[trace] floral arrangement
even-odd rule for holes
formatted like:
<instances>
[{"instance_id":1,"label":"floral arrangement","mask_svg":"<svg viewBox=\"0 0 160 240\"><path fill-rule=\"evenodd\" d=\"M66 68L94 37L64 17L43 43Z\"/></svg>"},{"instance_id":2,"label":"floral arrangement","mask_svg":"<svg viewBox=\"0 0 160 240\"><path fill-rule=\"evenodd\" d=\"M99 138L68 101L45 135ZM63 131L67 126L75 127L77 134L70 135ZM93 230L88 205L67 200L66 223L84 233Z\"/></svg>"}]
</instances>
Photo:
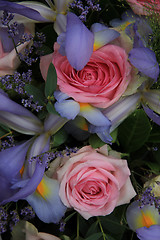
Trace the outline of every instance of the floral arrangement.
<instances>
[{"instance_id":1,"label":"floral arrangement","mask_svg":"<svg viewBox=\"0 0 160 240\"><path fill-rule=\"evenodd\" d=\"M5 240L74 240L123 240L127 239L154 240L160 239L160 108L160 45L159 41L160 31L160 0L113 0L73 0L11 1L0 0L0 192L0 239Z\"/></svg>"}]
</instances>

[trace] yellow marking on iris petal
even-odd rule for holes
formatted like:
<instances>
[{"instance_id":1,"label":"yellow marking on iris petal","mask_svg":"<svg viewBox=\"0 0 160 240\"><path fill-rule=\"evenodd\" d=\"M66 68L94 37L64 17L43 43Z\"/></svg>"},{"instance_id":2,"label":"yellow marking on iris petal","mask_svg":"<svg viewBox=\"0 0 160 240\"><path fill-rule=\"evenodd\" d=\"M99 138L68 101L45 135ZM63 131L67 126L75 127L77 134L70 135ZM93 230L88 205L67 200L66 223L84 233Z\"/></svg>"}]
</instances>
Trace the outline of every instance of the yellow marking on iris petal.
<instances>
[{"instance_id":1,"label":"yellow marking on iris petal","mask_svg":"<svg viewBox=\"0 0 160 240\"><path fill-rule=\"evenodd\" d=\"M95 42L93 46L93 51L95 51L101 47L102 47L102 44L101 44L97 42Z\"/></svg>"},{"instance_id":2,"label":"yellow marking on iris petal","mask_svg":"<svg viewBox=\"0 0 160 240\"><path fill-rule=\"evenodd\" d=\"M44 199L45 199L45 196L48 195L48 188L46 184L45 185L45 181L44 178L43 178L37 187L36 192L37 193Z\"/></svg>"},{"instance_id":3,"label":"yellow marking on iris petal","mask_svg":"<svg viewBox=\"0 0 160 240\"><path fill-rule=\"evenodd\" d=\"M21 178L24 172L24 164L20 170Z\"/></svg>"},{"instance_id":4,"label":"yellow marking on iris petal","mask_svg":"<svg viewBox=\"0 0 160 240\"><path fill-rule=\"evenodd\" d=\"M141 215L142 213L141 217L142 225L148 228L152 225L155 225L156 223L151 213L149 212L144 213L141 209Z\"/></svg>"},{"instance_id":5,"label":"yellow marking on iris petal","mask_svg":"<svg viewBox=\"0 0 160 240\"><path fill-rule=\"evenodd\" d=\"M79 103L80 107L80 110L85 111L86 110L90 110L92 108L90 104L86 103Z\"/></svg>"},{"instance_id":6,"label":"yellow marking on iris petal","mask_svg":"<svg viewBox=\"0 0 160 240\"><path fill-rule=\"evenodd\" d=\"M125 31L123 30L125 30L127 26L131 24L132 23L127 21L121 26L121 30Z\"/></svg>"}]
</instances>

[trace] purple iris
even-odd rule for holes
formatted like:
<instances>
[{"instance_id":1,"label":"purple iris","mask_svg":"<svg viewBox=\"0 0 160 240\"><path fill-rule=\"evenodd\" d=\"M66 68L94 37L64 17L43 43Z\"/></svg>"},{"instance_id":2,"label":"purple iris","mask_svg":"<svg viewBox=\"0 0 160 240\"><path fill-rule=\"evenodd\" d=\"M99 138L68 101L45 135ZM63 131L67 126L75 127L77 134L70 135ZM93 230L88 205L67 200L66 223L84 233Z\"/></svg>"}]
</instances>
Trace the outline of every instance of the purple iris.
<instances>
[{"instance_id":1,"label":"purple iris","mask_svg":"<svg viewBox=\"0 0 160 240\"><path fill-rule=\"evenodd\" d=\"M75 14L74 14L70 12L67 15L67 25L66 32L61 34L58 38L57 41L61 46L60 51L61 54L66 56L71 66L77 70L81 70L86 65L90 58L93 51L94 37L93 33L90 31L88 29Z\"/></svg>"},{"instance_id":2,"label":"purple iris","mask_svg":"<svg viewBox=\"0 0 160 240\"><path fill-rule=\"evenodd\" d=\"M18 14L26 17L30 19L43 22L47 20L41 16L39 12L31 8L23 6L23 5L16 3L8 1L0 1L0 10L5 11L12 13Z\"/></svg>"},{"instance_id":3,"label":"purple iris","mask_svg":"<svg viewBox=\"0 0 160 240\"><path fill-rule=\"evenodd\" d=\"M140 228L136 230L137 236L140 240L159 240L160 238L160 225L153 225L149 227L150 228L144 227Z\"/></svg>"},{"instance_id":4,"label":"purple iris","mask_svg":"<svg viewBox=\"0 0 160 240\"><path fill-rule=\"evenodd\" d=\"M44 176L46 164L46 159L43 155L40 162L37 158L35 161L29 161L34 157L48 151L50 146L50 136L55 133L66 123L66 119L61 118L57 115L49 115L45 120L44 124L33 114L25 108L8 98L7 94L0 90L0 122L17 131L26 134L30 135L34 135L30 140L20 143L13 147L7 149L0 152L0 188L3 193L0 198L0 204L5 204L11 201L16 201L20 199L25 199L30 202L35 210L35 212L41 209L40 220L47 222L53 222L57 223L61 219L65 212L66 208L62 203L58 194L59 187L59 183L55 180L52 185L50 191L51 192L50 196L49 201L41 201L41 196L37 199L32 198L32 194L36 191L37 187L43 178ZM56 211L50 211L50 208L54 208L52 204L57 206Z\"/></svg>"},{"instance_id":5,"label":"purple iris","mask_svg":"<svg viewBox=\"0 0 160 240\"><path fill-rule=\"evenodd\" d=\"M149 44L150 38L151 33L152 35L152 30L145 20L141 20L139 19L134 22L136 23L131 24L126 28L126 32L134 41L133 48L129 53L129 59L133 66L134 66L142 73L151 78L155 80L157 80L157 79L159 75L159 68L158 61L157 63L155 52L150 49L146 46Z\"/></svg>"}]
</instances>

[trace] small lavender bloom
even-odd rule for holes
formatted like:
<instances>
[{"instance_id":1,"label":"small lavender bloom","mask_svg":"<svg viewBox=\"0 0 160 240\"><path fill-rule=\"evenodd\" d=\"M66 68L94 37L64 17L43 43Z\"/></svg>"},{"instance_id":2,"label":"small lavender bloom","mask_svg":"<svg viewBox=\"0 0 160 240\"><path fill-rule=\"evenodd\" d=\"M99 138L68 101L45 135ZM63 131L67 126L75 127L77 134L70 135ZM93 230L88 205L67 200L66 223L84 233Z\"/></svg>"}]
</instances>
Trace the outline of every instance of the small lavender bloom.
<instances>
[{"instance_id":1,"label":"small lavender bloom","mask_svg":"<svg viewBox=\"0 0 160 240\"><path fill-rule=\"evenodd\" d=\"M0 207L0 234L1 234L7 231L7 227L8 221L7 222L8 218L8 215L6 211L3 207Z\"/></svg>"},{"instance_id":2,"label":"small lavender bloom","mask_svg":"<svg viewBox=\"0 0 160 240\"><path fill-rule=\"evenodd\" d=\"M11 13L6 12L8 11L4 11L2 17L0 18L2 25L7 26L14 17L15 16Z\"/></svg>"},{"instance_id":3,"label":"small lavender bloom","mask_svg":"<svg viewBox=\"0 0 160 240\"><path fill-rule=\"evenodd\" d=\"M23 219L25 220L29 220L35 217L35 213L32 208L33 207L30 206L26 207L22 209L21 210L20 214Z\"/></svg>"},{"instance_id":4,"label":"small lavender bloom","mask_svg":"<svg viewBox=\"0 0 160 240\"><path fill-rule=\"evenodd\" d=\"M5 140L2 140L0 144L0 151L2 151L8 148L15 146L14 141L14 140L13 136L9 136L5 137Z\"/></svg>"},{"instance_id":5,"label":"small lavender bloom","mask_svg":"<svg viewBox=\"0 0 160 240\"><path fill-rule=\"evenodd\" d=\"M31 81L32 72L33 71L29 70L25 73L23 73L21 74L17 72L14 73L14 75L6 75L2 77L0 77L0 86L2 89L9 90L13 89L13 90L19 94L25 94L25 92L24 88L25 84L29 84Z\"/></svg>"},{"instance_id":6,"label":"small lavender bloom","mask_svg":"<svg viewBox=\"0 0 160 240\"><path fill-rule=\"evenodd\" d=\"M155 208L157 208L160 214L160 197L155 197L154 192L153 194L153 190L151 186L150 186L146 188L141 195L138 201L139 203L139 207L142 208L146 205L150 205L153 206L154 204Z\"/></svg>"},{"instance_id":7,"label":"small lavender bloom","mask_svg":"<svg viewBox=\"0 0 160 240\"><path fill-rule=\"evenodd\" d=\"M20 220L18 213L16 210L12 210L11 212L10 210L10 217L11 219L9 223L10 230L14 229L13 228Z\"/></svg>"},{"instance_id":8,"label":"small lavender bloom","mask_svg":"<svg viewBox=\"0 0 160 240\"><path fill-rule=\"evenodd\" d=\"M27 107L31 108L31 109L36 111L37 112L41 111L43 107L44 106L38 105L40 104L36 101L37 102L33 102L33 95L28 95L28 99L22 99L22 101L21 101L23 105L23 106L27 108Z\"/></svg>"},{"instance_id":9,"label":"small lavender bloom","mask_svg":"<svg viewBox=\"0 0 160 240\"><path fill-rule=\"evenodd\" d=\"M76 0L71 3L69 5L70 8L73 9L75 8L76 9L79 11L80 15L79 17L81 21L85 22L86 20L87 14L91 11L99 11L101 10L100 5L96 3L96 0L87 0L83 1L79 0Z\"/></svg>"},{"instance_id":10,"label":"small lavender bloom","mask_svg":"<svg viewBox=\"0 0 160 240\"><path fill-rule=\"evenodd\" d=\"M64 232L66 223L62 220L61 219L59 230L61 231L59 232Z\"/></svg>"}]
</instances>

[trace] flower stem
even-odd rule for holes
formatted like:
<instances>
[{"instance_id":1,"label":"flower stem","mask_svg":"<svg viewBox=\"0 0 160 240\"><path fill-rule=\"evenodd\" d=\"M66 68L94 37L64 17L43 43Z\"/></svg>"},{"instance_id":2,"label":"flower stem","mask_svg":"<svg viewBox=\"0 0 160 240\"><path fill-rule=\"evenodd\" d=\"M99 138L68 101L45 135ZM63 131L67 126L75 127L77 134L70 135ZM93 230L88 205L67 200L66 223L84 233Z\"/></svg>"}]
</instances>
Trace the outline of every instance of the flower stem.
<instances>
[{"instance_id":1,"label":"flower stem","mask_svg":"<svg viewBox=\"0 0 160 240\"><path fill-rule=\"evenodd\" d=\"M13 133L11 132L13 131L11 131L7 133L1 137L0 136L0 140L5 137Z\"/></svg>"},{"instance_id":2,"label":"flower stem","mask_svg":"<svg viewBox=\"0 0 160 240\"><path fill-rule=\"evenodd\" d=\"M101 230L103 236L103 240L107 240L106 235L103 230L103 228L100 220L98 216L97 219L98 223L100 227L100 231Z\"/></svg>"},{"instance_id":3,"label":"flower stem","mask_svg":"<svg viewBox=\"0 0 160 240\"><path fill-rule=\"evenodd\" d=\"M77 240L79 240L79 214L77 212Z\"/></svg>"}]
</instances>

